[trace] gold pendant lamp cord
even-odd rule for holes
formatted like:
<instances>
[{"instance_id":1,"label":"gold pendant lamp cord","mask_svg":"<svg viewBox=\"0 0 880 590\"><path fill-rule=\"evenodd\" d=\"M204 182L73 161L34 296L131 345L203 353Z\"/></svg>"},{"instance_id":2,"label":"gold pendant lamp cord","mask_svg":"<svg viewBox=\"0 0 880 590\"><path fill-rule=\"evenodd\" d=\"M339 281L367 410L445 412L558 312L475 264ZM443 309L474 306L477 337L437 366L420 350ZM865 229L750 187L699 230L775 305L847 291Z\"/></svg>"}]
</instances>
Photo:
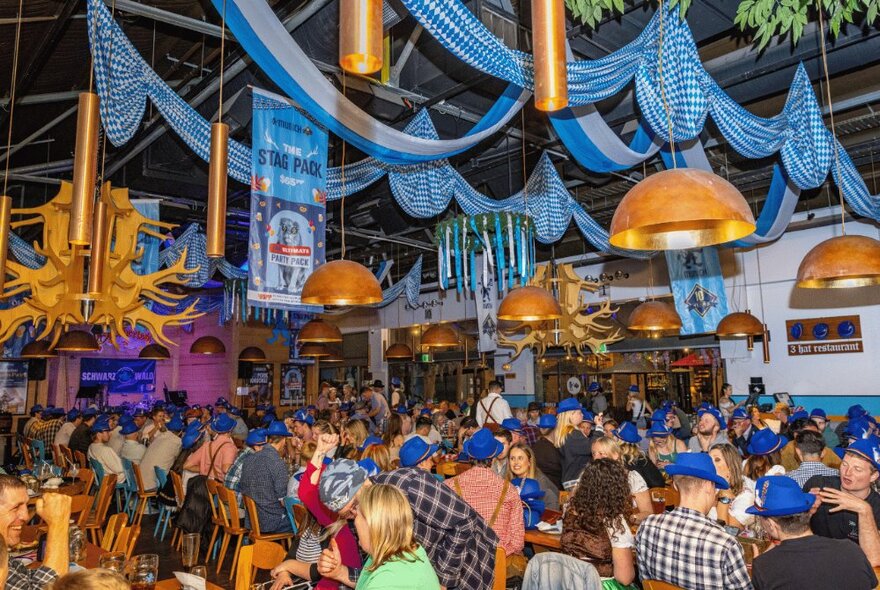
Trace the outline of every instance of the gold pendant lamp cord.
<instances>
[{"instance_id":1,"label":"gold pendant lamp cord","mask_svg":"<svg viewBox=\"0 0 880 590\"><path fill-rule=\"evenodd\" d=\"M223 113L224 72L225 68L225 45L226 31L225 27L226 17L226 0L223 0L221 20L221 34L220 57L220 79L219 90L218 123L222 123Z\"/></svg>"},{"instance_id":2,"label":"gold pendant lamp cord","mask_svg":"<svg viewBox=\"0 0 880 590\"><path fill-rule=\"evenodd\" d=\"M845 209L843 189L842 183L843 179L840 171L838 141L837 141L833 105L831 96L829 71L827 62L823 7L818 2L818 8L820 29L819 32L820 38L819 42L820 46L825 82L825 91L829 114L833 144L834 162L837 179L836 183L838 191L841 210L840 214L841 220L841 227L843 235L846 235L845 220Z\"/></svg>"},{"instance_id":3,"label":"gold pendant lamp cord","mask_svg":"<svg viewBox=\"0 0 880 590\"><path fill-rule=\"evenodd\" d=\"M664 24L665 16L663 0L658 0L658 10L660 14L658 49L658 73L661 96L662 101L667 120L668 134L668 141L671 160L672 158L672 167L676 169L675 147L672 118L666 96L664 76L663 73L663 54L664 32Z\"/></svg>"},{"instance_id":4,"label":"gold pendant lamp cord","mask_svg":"<svg viewBox=\"0 0 880 590\"><path fill-rule=\"evenodd\" d=\"M20 43L20 36L23 12L23 0L19 0L18 15L16 23L15 41L11 81L10 109L7 142L7 154L9 154L11 147L13 126L16 97L17 71L18 67ZM2 195L6 195L7 191L11 156L7 156L6 161Z\"/></svg>"}]
</instances>

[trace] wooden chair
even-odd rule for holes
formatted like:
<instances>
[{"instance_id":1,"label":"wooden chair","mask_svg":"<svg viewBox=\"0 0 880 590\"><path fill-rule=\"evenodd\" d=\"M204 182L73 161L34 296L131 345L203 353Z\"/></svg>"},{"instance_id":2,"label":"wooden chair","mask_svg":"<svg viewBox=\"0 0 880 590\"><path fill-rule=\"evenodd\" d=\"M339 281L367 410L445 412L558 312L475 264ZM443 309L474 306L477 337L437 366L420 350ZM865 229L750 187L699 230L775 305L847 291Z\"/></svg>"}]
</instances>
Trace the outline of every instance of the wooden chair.
<instances>
[{"instance_id":1,"label":"wooden chair","mask_svg":"<svg viewBox=\"0 0 880 590\"><path fill-rule=\"evenodd\" d=\"M96 498L93 496L83 494L81 495L76 495L71 497L71 517L81 529L84 527L90 515L90 511Z\"/></svg>"},{"instance_id":2,"label":"wooden chair","mask_svg":"<svg viewBox=\"0 0 880 590\"><path fill-rule=\"evenodd\" d=\"M642 580L642 586L643 590L687 590L683 588L666 582L657 580Z\"/></svg>"},{"instance_id":3,"label":"wooden chair","mask_svg":"<svg viewBox=\"0 0 880 590\"><path fill-rule=\"evenodd\" d=\"M52 460L53 464L59 467L63 470L67 468L66 458L61 451L59 445L52 444L51 447Z\"/></svg>"},{"instance_id":4,"label":"wooden chair","mask_svg":"<svg viewBox=\"0 0 880 590\"><path fill-rule=\"evenodd\" d=\"M285 560L286 552L283 547L275 543L263 541L257 541L253 544L241 548L235 582L234 590L248 590L256 576L256 570L270 570Z\"/></svg>"},{"instance_id":5,"label":"wooden chair","mask_svg":"<svg viewBox=\"0 0 880 590\"><path fill-rule=\"evenodd\" d=\"M64 445L57 445L60 451L65 460L66 465L68 469L72 467L74 463L74 458L72 450L68 446Z\"/></svg>"},{"instance_id":6,"label":"wooden chair","mask_svg":"<svg viewBox=\"0 0 880 590\"><path fill-rule=\"evenodd\" d=\"M298 534L306 514L306 509L302 503L297 497L284 497L284 504L294 535Z\"/></svg>"},{"instance_id":7,"label":"wooden chair","mask_svg":"<svg viewBox=\"0 0 880 590\"><path fill-rule=\"evenodd\" d=\"M119 513L110 516L108 520L100 546L105 551L112 552L117 537L119 533L128 523L128 516L124 513Z\"/></svg>"},{"instance_id":8,"label":"wooden chair","mask_svg":"<svg viewBox=\"0 0 880 590\"><path fill-rule=\"evenodd\" d=\"M236 537L236 544L234 550L232 563L229 574L229 579L232 580L238 561L243 539L249 531L243 524L235 492L221 485L218 489L219 501L219 510L223 523L223 535L216 572L219 576L231 538Z\"/></svg>"},{"instance_id":9,"label":"wooden chair","mask_svg":"<svg viewBox=\"0 0 880 590\"><path fill-rule=\"evenodd\" d=\"M257 508L253 499L245 495L241 495L244 502L251 528L250 538L255 541L284 541L289 548L291 539L295 536L293 532L271 533L261 533Z\"/></svg>"},{"instance_id":10,"label":"wooden chair","mask_svg":"<svg viewBox=\"0 0 880 590\"><path fill-rule=\"evenodd\" d=\"M217 548L215 544L218 539L218 532L224 527L224 521L219 507L220 503L218 489L223 486L213 479L207 478L205 481L209 496L212 515L212 520L213 528L210 540L207 547L205 559L206 563L210 560L216 558L217 552Z\"/></svg>"},{"instance_id":11,"label":"wooden chair","mask_svg":"<svg viewBox=\"0 0 880 590\"><path fill-rule=\"evenodd\" d=\"M90 469L83 468L78 471L76 479L83 482L83 494L91 494L91 489L95 481L95 476L94 471Z\"/></svg>"},{"instance_id":12,"label":"wooden chair","mask_svg":"<svg viewBox=\"0 0 880 590\"><path fill-rule=\"evenodd\" d=\"M134 548L140 535L141 525L134 525L132 526L124 526L118 533L114 542L112 551L121 552L125 553L126 560L130 559Z\"/></svg>"},{"instance_id":13,"label":"wooden chair","mask_svg":"<svg viewBox=\"0 0 880 590\"><path fill-rule=\"evenodd\" d=\"M157 490L145 490L141 471L139 465L132 463L132 470L134 474L137 487L136 496L137 494L137 503L132 522L133 525L140 526L142 518L147 506L149 499L157 497Z\"/></svg>"},{"instance_id":14,"label":"wooden chair","mask_svg":"<svg viewBox=\"0 0 880 590\"><path fill-rule=\"evenodd\" d=\"M506 560L506 554L502 547L496 547L494 574L494 578L492 590L506 590L507 573Z\"/></svg>"},{"instance_id":15,"label":"wooden chair","mask_svg":"<svg viewBox=\"0 0 880 590\"><path fill-rule=\"evenodd\" d=\"M77 451L73 451L73 455L76 461L80 468L85 469L89 467L88 461L85 454L81 451L75 450Z\"/></svg>"},{"instance_id":16,"label":"wooden chair","mask_svg":"<svg viewBox=\"0 0 880 590\"><path fill-rule=\"evenodd\" d=\"M91 535L92 543L100 546L103 535L103 531L110 503L112 500L116 486L117 476L111 473L104 477L99 488L95 501L95 509L93 515L89 517L85 524L85 532Z\"/></svg>"},{"instance_id":17,"label":"wooden chair","mask_svg":"<svg viewBox=\"0 0 880 590\"><path fill-rule=\"evenodd\" d=\"M25 468L30 470L34 470L34 464L33 457L30 450L30 440L24 437L20 441L20 452L22 456L24 463Z\"/></svg>"},{"instance_id":18,"label":"wooden chair","mask_svg":"<svg viewBox=\"0 0 880 590\"><path fill-rule=\"evenodd\" d=\"M171 471L169 475L171 477L179 512L183 504L184 498L184 490L181 475L175 471ZM181 531L175 524L173 531L171 542L172 546L178 549L180 548L181 540Z\"/></svg>"}]
</instances>

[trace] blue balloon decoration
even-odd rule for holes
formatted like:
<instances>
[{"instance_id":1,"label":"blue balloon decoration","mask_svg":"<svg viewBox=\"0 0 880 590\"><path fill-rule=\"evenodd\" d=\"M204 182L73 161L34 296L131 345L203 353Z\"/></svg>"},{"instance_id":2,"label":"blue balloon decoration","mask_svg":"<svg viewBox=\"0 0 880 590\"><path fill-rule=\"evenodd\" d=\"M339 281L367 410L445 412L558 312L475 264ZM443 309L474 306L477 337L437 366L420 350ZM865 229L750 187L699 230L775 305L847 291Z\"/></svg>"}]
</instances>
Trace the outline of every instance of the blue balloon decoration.
<instances>
[{"instance_id":1,"label":"blue balloon decoration","mask_svg":"<svg viewBox=\"0 0 880 590\"><path fill-rule=\"evenodd\" d=\"M826 323L822 322L817 324L813 327L812 332L813 336L818 340L824 340L829 334L829 327Z\"/></svg>"},{"instance_id":2,"label":"blue balloon decoration","mask_svg":"<svg viewBox=\"0 0 880 590\"><path fill-rule=\"evenodd\" d=\"M791 326L790 331L791 338L795 340L799 340L803 335L803 325L800 321Z\"/></svg>"},{"instance_id":3,"label":"blue balloon decoration","mask_svg":"<svg viewBox=\"0 0 880 590\"><path fill-rule=\"evenodd\" d=\"M848 320L839 323L837 327L837 331L838 335L842 338L850 338L854 336L856 330L854 323Z\"/></svg>"}]
</instances>

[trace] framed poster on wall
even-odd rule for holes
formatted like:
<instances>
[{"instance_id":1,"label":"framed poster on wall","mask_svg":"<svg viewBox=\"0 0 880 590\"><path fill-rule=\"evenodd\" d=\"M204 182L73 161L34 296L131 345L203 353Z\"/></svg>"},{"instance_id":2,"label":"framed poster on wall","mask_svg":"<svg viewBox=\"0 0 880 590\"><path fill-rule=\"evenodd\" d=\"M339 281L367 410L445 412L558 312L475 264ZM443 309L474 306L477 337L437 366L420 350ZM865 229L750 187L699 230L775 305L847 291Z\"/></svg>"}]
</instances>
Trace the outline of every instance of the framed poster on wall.
<instances>
[{"instance_id":1,"label":"framed poster on wall","mask_svg":"<svg viewBox=\"0 0 880 590\"><path fill-rule=\"evenodd\" d=\"M251 404L271 404L273 396L273 363L253 363L251 376L248 382L248 399Z\"/></svg>"},{"instance_id":2,"label":"framed poster on wall","mask_svg":"<svg viewBox=\"0 0 880 590\"><path fill-rule=\"evenodd\" d=\"M28 383L27 374L27 361L1 361L0 366L0 411L16 414L23 414L27 412L29 402L27 387Z\"/></svg>"},{"instance_id":3,"label":"framed poster on wall","mask_svg":"<svg viewBox=\"0 0 880 590\"><path fill-rule=\"evenodd\" d=\"M283 364L281 367L281 381L280 406L298 406L305 405L305 394L306 388L305 384L306 376L306 371L304 366L297 364Z\"/></svg>"}]
</instances>

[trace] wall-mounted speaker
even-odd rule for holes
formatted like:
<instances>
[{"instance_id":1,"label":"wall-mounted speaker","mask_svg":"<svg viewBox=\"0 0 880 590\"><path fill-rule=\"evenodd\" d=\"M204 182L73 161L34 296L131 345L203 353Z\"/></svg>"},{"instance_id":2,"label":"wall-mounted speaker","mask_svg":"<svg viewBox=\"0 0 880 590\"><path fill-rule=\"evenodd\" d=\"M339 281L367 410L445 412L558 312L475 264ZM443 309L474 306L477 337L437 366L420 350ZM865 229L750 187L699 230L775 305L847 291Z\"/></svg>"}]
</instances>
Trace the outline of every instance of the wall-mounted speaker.
<instances>
[{"instance_id":1,"label":"wall-mounted speaker","mask_svg":"<svg viewBox=\"0 0 880 590\"><path fill-rule=\"evenodd\" d=\"M26 362L28 363L27 372L27 377L29 381L41 381L46 379L46 371L47 363L46 359L30 359Z\"/></svg>"}]
</instances>

